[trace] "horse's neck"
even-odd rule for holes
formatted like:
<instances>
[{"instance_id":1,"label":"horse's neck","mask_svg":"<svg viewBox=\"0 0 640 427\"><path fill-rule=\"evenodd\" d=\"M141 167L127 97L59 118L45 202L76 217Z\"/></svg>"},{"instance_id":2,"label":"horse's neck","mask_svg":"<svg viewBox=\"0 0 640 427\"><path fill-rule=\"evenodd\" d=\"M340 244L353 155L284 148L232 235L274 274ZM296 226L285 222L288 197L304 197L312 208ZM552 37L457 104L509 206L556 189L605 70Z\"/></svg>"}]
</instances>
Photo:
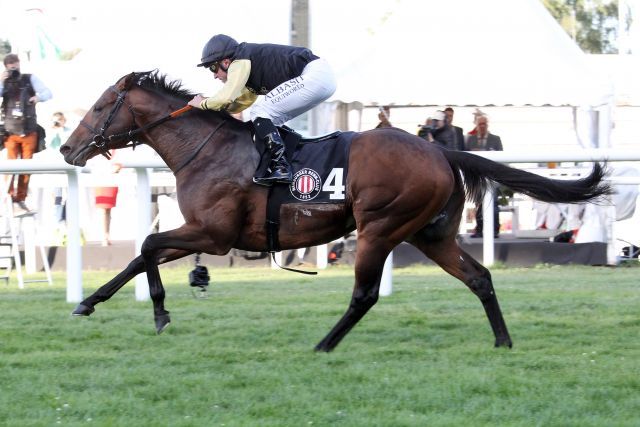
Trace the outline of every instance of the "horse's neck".
<instances>
[{"instance_id":1,"label":"horse's neck","mask_svg":"<svg viewBox=\"0 0 640 427\"><path fill-rule=\"evenodd\" d=\"M240 129L233 119L221 117L216 120L206 120L200 117L195 117L188 120L186 116L184 120L159 126L148 132L147 144L156 151L169 167L175 172L179 168L188 167L188 164L200 159L205 156L210 162L212 169L226 169L235 165L239 169L244 169L242 163L249 164L255 153L249 130Z\"/></svg>"}]
</instances>

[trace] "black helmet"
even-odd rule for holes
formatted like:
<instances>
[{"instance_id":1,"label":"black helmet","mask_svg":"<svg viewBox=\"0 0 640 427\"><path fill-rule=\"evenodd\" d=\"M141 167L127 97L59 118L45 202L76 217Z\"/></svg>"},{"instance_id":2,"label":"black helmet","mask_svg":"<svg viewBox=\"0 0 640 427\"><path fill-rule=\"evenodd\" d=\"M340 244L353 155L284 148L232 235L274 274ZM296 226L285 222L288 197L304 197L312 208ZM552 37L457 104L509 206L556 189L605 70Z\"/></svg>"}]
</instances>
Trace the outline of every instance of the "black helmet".
<instances>
[{"instance_id":1,"label":"black helmet","mask_svg":"<svg viewBox=\"0 0 640 427\"><path fill-rule=\"evenodd\" d=\"M203 49L201 62L198 67L207 65L220 60L233 57L234 54L238 45L236 40L224 34L219 34L212 37L206 44Z\"/></svg>"}]
</instances>

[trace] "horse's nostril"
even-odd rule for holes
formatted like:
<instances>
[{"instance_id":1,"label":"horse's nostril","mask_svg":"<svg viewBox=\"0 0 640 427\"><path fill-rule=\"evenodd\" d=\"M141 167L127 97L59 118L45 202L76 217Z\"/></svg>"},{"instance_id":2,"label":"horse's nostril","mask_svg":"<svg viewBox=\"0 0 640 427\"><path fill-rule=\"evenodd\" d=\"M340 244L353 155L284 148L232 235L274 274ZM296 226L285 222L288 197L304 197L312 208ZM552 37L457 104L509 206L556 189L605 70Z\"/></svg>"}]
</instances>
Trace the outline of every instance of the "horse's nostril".
<instances>
[{"instance_id":1,"label":"horse's nostril","mask_svg":"<svg viewBox=\"0 0 640 427\"><path fill-rule=\"evenodd\" d=\"M59 153L65 154L71 151L71 148L65 145L62 145L59 150L61 152Z\"/></svg>"}]
</instances>

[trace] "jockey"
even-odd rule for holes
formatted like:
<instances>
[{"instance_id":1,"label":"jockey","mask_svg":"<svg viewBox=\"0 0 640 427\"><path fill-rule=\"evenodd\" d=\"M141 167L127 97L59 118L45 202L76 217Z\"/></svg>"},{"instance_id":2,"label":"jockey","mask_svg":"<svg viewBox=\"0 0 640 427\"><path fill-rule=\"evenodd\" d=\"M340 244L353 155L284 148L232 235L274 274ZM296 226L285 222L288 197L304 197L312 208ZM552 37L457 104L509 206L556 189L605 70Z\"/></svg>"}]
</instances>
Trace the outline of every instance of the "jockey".
<instances>
[{"instance_id":1,"label":"jockey","mask_svg":"<svg viewBox=\"0 0 640 427\"><path fill-rule=\"evenodd\" d=\"M291 168L284 154L284 144L276 128L309 110L327 99L335 92L336 84L332 70L326 61L313 54L308 48L271 44L240 43L225 34L219 34L212 37L203 48L200 66L208 68L225 85L214 95L207 98L197 94L188 104L206 110L222 110L232 113L237 113L253 105L250 116L255 128L257 137L264 140L271 157L271 163L266 176L252 178L256 184L270 186L274 183L290 183L292 179ZM258 94L264 96L258 99Z\"/></svg>"}]
</instances>

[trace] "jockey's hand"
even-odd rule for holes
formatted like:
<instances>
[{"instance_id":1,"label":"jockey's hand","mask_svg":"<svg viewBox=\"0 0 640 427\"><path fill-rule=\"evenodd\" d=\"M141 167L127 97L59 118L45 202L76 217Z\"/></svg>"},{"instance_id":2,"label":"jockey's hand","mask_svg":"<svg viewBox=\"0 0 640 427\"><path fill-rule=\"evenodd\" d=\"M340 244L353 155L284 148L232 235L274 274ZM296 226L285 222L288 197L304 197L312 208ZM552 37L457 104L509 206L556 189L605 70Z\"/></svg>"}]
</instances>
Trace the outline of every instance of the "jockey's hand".
<instances>
[{"instance_id":1,"label":"jockey's hand","mask_svg":"<svg viewBox=\"0 0 640 427\"><path fill-rule=\"evenodd\" d=\"M201 102L206 99L206 98L199 94L195 96L194 97L194 98L188 102L188 105L190 105L196 108L201 108Z\"/></svg>"}]
</instances>

